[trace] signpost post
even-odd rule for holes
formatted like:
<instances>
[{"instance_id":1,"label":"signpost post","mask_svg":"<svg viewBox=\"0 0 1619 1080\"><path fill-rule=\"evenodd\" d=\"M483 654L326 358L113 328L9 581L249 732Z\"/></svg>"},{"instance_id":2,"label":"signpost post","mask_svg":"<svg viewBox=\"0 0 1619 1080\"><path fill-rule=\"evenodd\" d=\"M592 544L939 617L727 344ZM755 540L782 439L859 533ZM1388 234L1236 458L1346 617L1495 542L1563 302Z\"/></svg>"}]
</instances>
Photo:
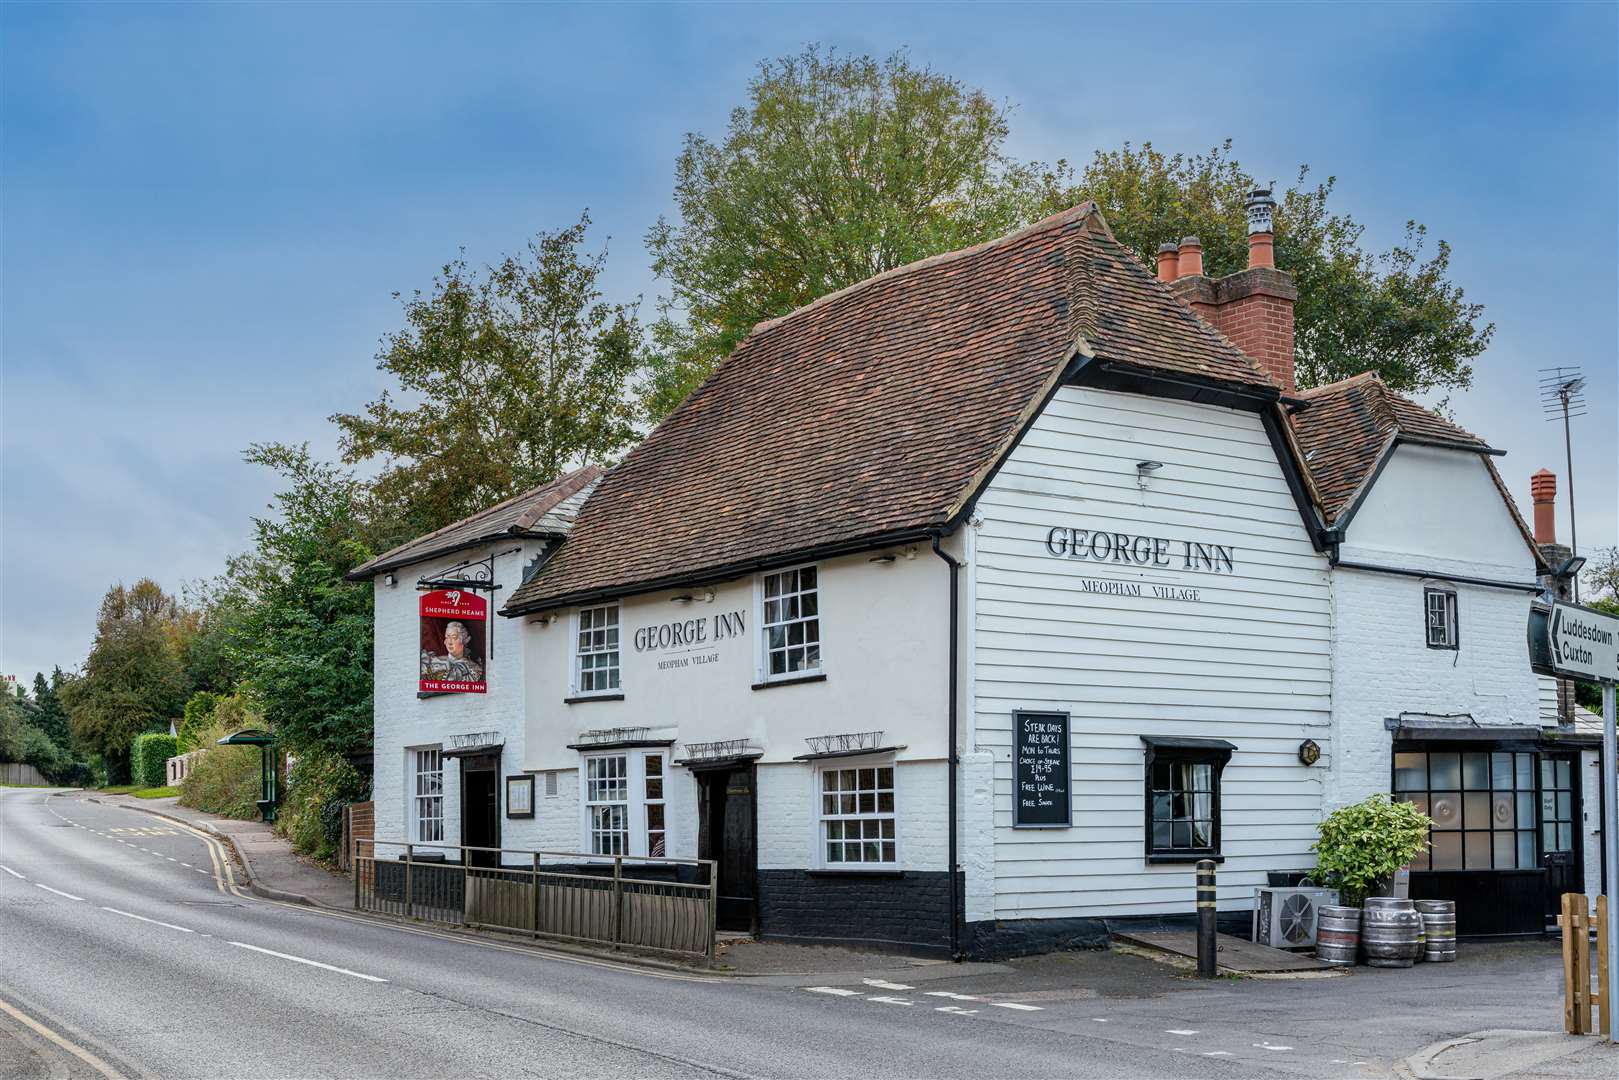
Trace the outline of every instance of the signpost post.
<instances>
[{"instance_id":1,"label":"signpost post","mask_svg":"<svg viewBox=\"0 0 1619 1080\"><path fill-rule=\"evenodd\" d=\"M1619 935L1619 800L1619 769L1619 735L1616 731L1615 683L1619 678L1619 618L1588 608L1556 602L1546 625L1551 667L1555 673L1601 683L1603 710L1601 777L1603 797L1604 894L1607 898L1608 969L1603 984L1611 992L1616 983L1612 966ZM1607 1040L1614 1042L1615 1034L1610 1028Z\"/></svg>"}]
</instances>

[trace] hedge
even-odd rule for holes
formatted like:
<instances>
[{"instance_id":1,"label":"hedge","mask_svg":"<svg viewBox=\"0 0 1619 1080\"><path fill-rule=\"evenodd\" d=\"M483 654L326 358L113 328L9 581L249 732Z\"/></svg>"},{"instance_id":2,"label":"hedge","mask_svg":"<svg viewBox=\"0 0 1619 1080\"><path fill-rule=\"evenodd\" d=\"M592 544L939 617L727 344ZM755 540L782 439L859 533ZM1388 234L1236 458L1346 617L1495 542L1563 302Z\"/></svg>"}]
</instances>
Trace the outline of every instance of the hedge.
<instances>
[{"instance_id":1,"label":"hedge","mask_svg":"<svg viewBox=\"0 0 1619 1080\"><path fill-rule=\"evenodd\" d=\"M131 748L131 781L144 787L163 787L167 782L166 763L169 758L176 756L177 743L174 736L164 733L147 733L136 737Z\"/></svg>"}]
</instances>

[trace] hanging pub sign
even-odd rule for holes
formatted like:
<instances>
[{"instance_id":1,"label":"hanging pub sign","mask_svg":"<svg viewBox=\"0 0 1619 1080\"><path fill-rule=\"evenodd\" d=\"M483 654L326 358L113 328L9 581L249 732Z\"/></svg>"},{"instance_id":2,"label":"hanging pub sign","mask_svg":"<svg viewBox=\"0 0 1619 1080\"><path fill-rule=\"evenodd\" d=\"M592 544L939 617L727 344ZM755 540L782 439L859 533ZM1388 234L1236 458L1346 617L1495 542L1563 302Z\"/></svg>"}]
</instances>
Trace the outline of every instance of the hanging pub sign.
<instances>
[{"instance_id":1,"label":"hanging pub sign","mask_svg":"<svg viewBox=\"0 0 1619 1080\"><path fill-rule=\"evenodd\" d=\"M486 693L488 600L469 590L445 589L423 593L420 598L420 662L419 691L426 693Z\"/></svg>"},{"instance_id":2,"label":"hanging pub sign","mask_svg":"<svg viewBox=\"0 0 1619 1080\"><path fill-rule=\"evenodd\" d=\"M1058 828L1071 826L1070 770L1069 766L1070 718L1068 713L1018 711L1013 713L1014 729L1013 823L1015 827L1035 827Z\"/></svg>"}]
</instances>

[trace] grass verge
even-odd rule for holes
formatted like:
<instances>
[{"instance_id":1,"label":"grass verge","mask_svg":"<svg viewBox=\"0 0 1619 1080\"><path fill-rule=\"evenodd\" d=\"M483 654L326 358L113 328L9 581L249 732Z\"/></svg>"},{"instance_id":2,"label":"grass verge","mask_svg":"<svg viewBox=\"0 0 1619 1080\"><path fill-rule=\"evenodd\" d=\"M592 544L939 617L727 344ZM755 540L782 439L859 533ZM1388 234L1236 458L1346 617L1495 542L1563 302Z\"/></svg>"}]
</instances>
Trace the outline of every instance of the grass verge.
<instances>
[{"instance_id":1,"label":"grass verge","mask_svg":"<svg viewBox=\"0 0 1619 1080\"><path fill-rule=\"evenodd\" d=\"M177 797L181 791L180 787L164 786L137 790L133 790L129 793L138 799L151 799Z\"/></svg>"}]
</instances>

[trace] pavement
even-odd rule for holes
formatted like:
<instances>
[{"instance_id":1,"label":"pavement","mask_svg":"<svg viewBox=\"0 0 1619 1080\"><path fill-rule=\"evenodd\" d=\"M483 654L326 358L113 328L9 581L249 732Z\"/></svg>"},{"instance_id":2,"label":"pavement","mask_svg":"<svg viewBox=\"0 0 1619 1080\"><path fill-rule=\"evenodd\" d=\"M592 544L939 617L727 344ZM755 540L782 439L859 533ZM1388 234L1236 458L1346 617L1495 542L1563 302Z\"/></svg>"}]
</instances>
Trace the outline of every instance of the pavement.
<instances>
[{"instance_id":1,"label":"pavement","mask_svg":"<svg viewBox=\"0 0 1619 1080\"><path fill-rule=\"evenodd\" d=\"M295 853L289 840L275 833L272 825L258 820L247 821L222 817L180 805L176 798L138 799L128 795L110 795L91 792L84 796L91 800L180 822L208 831L225 841L237 858L246 884L255 895L270 899L343 909L353 908L353 881Z\"/></svg>"},{"instance_id":2,"label":"pavement","mask_svg":"<svg viewBox=\"0 0 1619 1080\"><path fill-rule=\"evenodd\" d=\"M1262 1078L1613 1077L1619 1058L1593 1039L1562 1036L1557 943L1541 940L1463 946L1457 963L1311 979L1197 981L1175 965L1127 951L1065 953L989 965L930 964L852 950L827 950L807 972L762 971L805 961L764 944L748 978L646 968L263 898L243 889L214 834L72 792L0 790L0 1076L130 1077L327 1076L967 1077L1004 1076Z\"/></svg>"}]
</instances>

